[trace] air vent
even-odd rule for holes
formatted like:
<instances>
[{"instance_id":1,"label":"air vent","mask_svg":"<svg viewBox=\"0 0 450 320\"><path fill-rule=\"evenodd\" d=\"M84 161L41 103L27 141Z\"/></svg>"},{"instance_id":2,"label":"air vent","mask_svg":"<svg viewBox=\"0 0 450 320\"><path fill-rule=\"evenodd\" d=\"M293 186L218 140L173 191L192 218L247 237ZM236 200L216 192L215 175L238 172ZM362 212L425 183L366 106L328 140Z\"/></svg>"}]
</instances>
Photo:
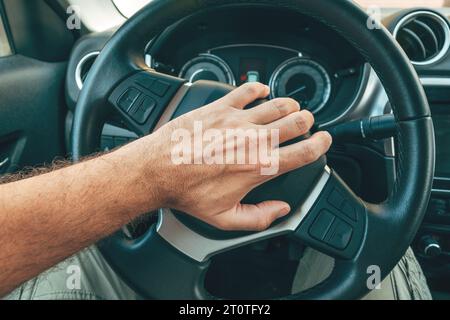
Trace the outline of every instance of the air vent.
<instances>
[{"instance_id":1,"label":"air vent","mask_svg":"<svg viewBox=\"0 0 450 320\"><path fill-rule=\"evenodd\" d=\"M92 66L100 53L100 52L96 51L88 54L83 57L78 64L75 71L75 76L77 87L81 90L83 86L85 80Z\"/></svg>"},{"instance_id":2,"label":"air vent","mask_svg":"<svg viewBox=\"0 0 450 320\"><path fill-rule=\"evenodd\" d=\"M394 31L394 36L400 45L404 50L414 65L426 65L434 63L443 58L448 52L450 44L450 30L448 22L442 16L430 11L416 11L405 16L399 21Z\"/></svg>"}]
</instances>

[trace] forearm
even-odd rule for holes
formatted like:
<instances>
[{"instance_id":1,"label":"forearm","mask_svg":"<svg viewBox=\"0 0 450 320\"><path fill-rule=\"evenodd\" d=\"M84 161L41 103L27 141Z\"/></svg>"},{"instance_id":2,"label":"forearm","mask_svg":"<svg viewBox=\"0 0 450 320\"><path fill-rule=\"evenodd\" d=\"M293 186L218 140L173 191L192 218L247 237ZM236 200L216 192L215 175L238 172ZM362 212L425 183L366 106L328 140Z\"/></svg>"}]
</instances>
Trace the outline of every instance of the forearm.
<instances>
[{"instance_id":1,"label":"forearm","mask_svg":"<svg viewBox=\"0 0 450 320\"><path fill-rule=\"evenodd\" d=\"M157 195L157 184L152 182L150 169L140 170L139 166L144 166L150 161L150 155L144 153L141 148L129 146L110 154L40 176L0 186L0 297L18 285L111 233L139 215L160 207L160 202ZM150 175L144 177L143 173Z\"/></svg>"}]
</instances>

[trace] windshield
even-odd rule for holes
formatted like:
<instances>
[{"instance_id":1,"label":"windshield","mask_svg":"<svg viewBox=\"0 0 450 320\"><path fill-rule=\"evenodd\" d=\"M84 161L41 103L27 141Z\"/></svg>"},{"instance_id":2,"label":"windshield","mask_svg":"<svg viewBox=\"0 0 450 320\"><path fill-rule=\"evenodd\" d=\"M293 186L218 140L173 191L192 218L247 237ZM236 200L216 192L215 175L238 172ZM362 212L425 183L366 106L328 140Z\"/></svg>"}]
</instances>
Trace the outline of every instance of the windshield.
<instances>
[{"instance_id":1,"label":"windshield","mask_svg":"<svg viewBox=\"0 0 450 320\"><path fill-rule=\"evenodd\" d=\"M436 8L443 7L450 7L450 0L357 0L355 1L364 7L374 6L378 6L382 8L400 8L423 7L432 7ZM147 4L153 0L112 0L115 5L122 15L126 17L130 17L131 16L140 9Z\"/></svg>"},{"instance_id":2,"label":"windshield","mask_svg":"<svg viewBox=\"0 0 450 320\"><path fill-rule=\"evenodd\" d=\"M123 15L128 18L129 17L130 17L144 6L153 0L112 0L115 5L117 8L121 13Z\"/></svg>"}]
</instances>

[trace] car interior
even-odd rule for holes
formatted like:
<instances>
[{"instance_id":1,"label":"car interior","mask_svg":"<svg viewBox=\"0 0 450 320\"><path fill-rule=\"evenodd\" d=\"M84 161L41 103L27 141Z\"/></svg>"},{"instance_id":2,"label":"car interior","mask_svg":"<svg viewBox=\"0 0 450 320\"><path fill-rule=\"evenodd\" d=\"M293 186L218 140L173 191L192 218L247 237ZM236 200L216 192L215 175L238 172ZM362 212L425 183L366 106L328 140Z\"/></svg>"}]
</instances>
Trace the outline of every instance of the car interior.
<instances>
[{"instance_id":1,"label":"car interior","mask_svg":"<svg viewBox=\"0 0 450 320\"><path fill-rule=\"evenodd\" d=\"M292 285L297 267L306 247L312 246L341 261L326 285L295 298L343 298L361 295L365 281L361 270L347 262L358 255L392 269L408 246L412 247L424 272L434 299L450 300L450 20L450 1L374 0L339 1L279 1L63 0L0 0L0 175L18 172L31 167L47 166L58 159L79 159L92 153L112 150L133 141L155 129L166 115L165 108L185 82L192 86L172 118L219 98L232 88L248 82L262 82L271 88L271 98L291 97L314 114L317 128L333 131L336 138L326 158L327 165L337 173L332 187L354 201L349 214L345 204L322 204L342 220L340 228L349 227L345 244L317 238L317 221L326 219L320 210L310 205L311 213L293 234L278 226L257 239L253 234L221 233L178 212L166 213L165 223L160 222L163 214L150 213L120 230L104 244L103 253L118 274L145 296L159 298L192 298L267 299L292 296ZM290 181L277 181L253 195L256 199L284 183L283 191L297 205L312 199L300 185L293 188ZM174 239L169 228L176 225L180 233L190 234L180 224L205 239L201 249L187 247L196 243ZM399 214L401 223L373 221L365 216L363 207L373 212L384 209L382 216ZM321 171L311 168L308 172L295 172L291 179L321 182ZM131 103L153 101L154 105L131 113ZM162 238L189 257L176 258L177 252L166 243L156 245ZM154 270L144 263L153 256L160 261ZM356 284L339 281L343 274L352 274ZM426 114L424 105L431 111L432 124L424 121ZM177 259L178 271L166 266ZM143 267L136 271L129 266L141 263ZM187 279L183 287L174 276ZM100 95L109 97L99 107ZM396 118L402 133L396 136ZM363 134L367 125L373 134ZM161 238L151 240L156 231ZM124 59L135 62L131 68ZM213 87L203 83L221 83ZM162 284L146 278L158 278Z\"/></svg>"}]
</instances>

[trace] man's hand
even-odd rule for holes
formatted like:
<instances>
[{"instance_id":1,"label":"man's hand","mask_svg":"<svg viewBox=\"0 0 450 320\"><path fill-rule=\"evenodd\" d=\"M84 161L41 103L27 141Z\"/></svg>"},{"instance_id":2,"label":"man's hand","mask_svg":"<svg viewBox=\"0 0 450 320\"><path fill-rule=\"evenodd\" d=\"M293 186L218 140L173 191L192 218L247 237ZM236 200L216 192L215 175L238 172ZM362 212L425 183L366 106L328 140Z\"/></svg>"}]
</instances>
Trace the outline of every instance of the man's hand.
<instances>
[{"instance_id":1,"label":"man's hand","mask_svg":"<svg viewBox=\"0 0 450 320\"><path fill-rule=\"evenodd\" d=\"M264 165L259 158L256 163L235 164L237 163L206 164L193 149L194 143L194 123L201 123L203 132L213 129L220 132L224 138L227 130L234 129L252 130L256 132L269 133L273 130L278 130L280 144L308 133L314 123L313 115L307 110L300 111L300 106L295 100L284 98L274 99L252 109L244 110L246 106L269 95L269 87L258 83L242 85L223 98L183 116L167 124L152 135L129 146L127 152L131 156L137 152L149 152L141 158L148 158L147 167L151 173L147 178L156 180L159 188L158 197L161 201L161 206L176 209L190 214L223 230L263 230L270 226L275 220L289 213L290 209L288 204L280 201L269 201L255 205L241 204L241 200L253 189L266 181L284 173L311 163L327 152L331 144L331 136L325 132L317 133L307 140L279 149L279 170L274 176L261 175L261 169ZM174 146L173 135L180 129L188 130L192 139L187 157L193 161L187 164L175 164L171 156ZM209 147L215 150L222 150L224 156L238 150L245 152L245 159L249 159L248 153L252 151L247 140L243 146L226 143L220 139L209 141ZM269 136L268 147L273 147Z\"/></svg>"}]
</instances>

